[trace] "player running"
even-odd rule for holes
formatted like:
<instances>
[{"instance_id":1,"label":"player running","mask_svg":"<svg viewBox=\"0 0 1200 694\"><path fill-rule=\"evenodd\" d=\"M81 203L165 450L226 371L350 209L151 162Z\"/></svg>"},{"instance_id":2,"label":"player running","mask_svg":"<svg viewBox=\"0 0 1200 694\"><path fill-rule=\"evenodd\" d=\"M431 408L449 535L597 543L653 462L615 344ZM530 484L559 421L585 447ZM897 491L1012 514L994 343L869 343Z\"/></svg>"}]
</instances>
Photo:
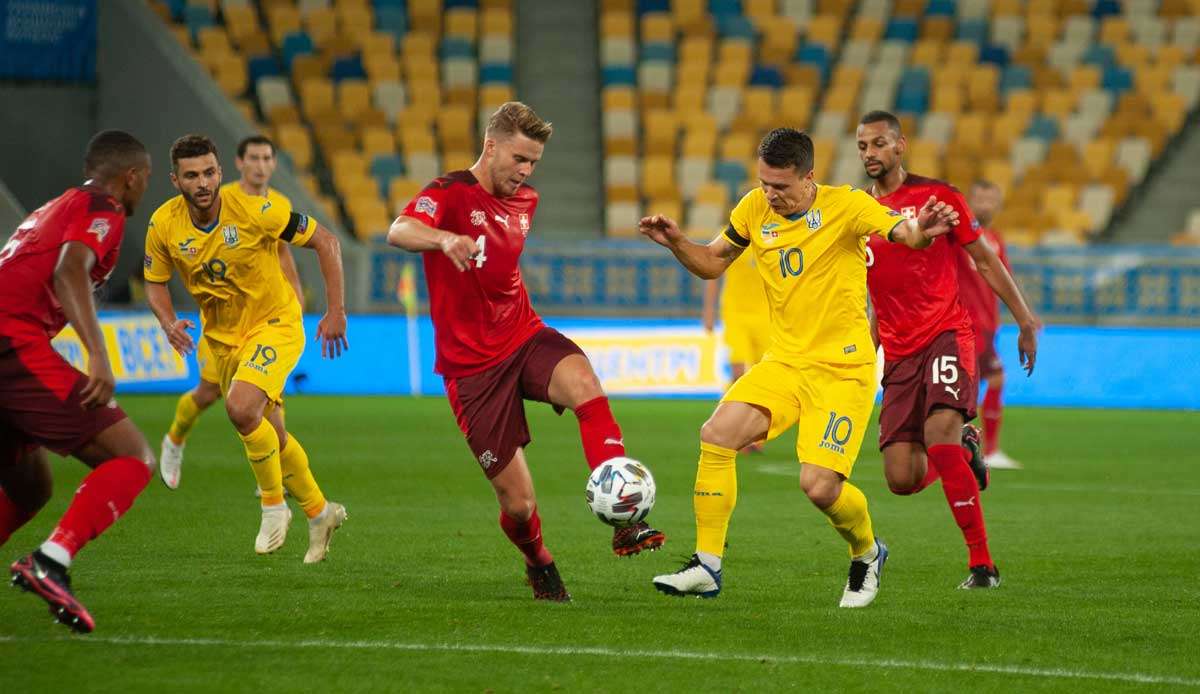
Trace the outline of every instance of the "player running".
<instances>
[{"instance_id":1,"label":"player running","mask_svg":"<svg viewBox=\"0 0 1200 694\"><path fill-rule=\"evenodd\" d=\"M901 163L906 145L898 120L890 113L875 110L862 117L857 132L857 145L868 176L874 180L870 193L880 202L910 218L930 195L946 201L959 215L951 234L920 255L896 246L871 241L867 284L885 357L880 433L886 479L892 492L901 495L916 494L940 477L947 504L968 545L969 575L959 588L991 588L1000 585L1000 575L990 555L979 493L988 485L988 474L979 449L978 432L964 423L975 417L976 399L974 329L960 301L955 257L958 245L971 256L988 285L1003 299L1020 326L1018 344L1022 364L1032 374L1037 348L1037 322L1002 263L985 243L979 243L979 230L960 193L947 183L907 173Z\"/></svg>"},{"instance_id":2,"label":"player running","mask_svg":"<svg viewBox=\"0 0 1200 694\"><path fill-rule=\"evenodd\" d=\"M347 517L343 505L327 500L311 474L307 453L293 434L286 430L281 406L284 387L305 346L301 308L294 291L285 284L275 244L283 242L316 250L325 284L328 310L317 327L323 355L334 358L347 348L340 244L335 236L309 216L294 211L286 199L264 199L221 188L221 172L215 145L206 136L186 135L172 144L172 182L180 194L161 205L151 218L146 239L145 274L148 301L173 347L184 355L196 348L187 330L193 322L177 318L166 283L176 270L200 308L203 340L207 341L228 415L240 437L261 491L262 519L254 551L266 555L283 546L292 514L283 499L284 485L300 504L309 520L309 546L303 562L316 563L325 558L332 535Z\"/></svg>"},{"instance_id":3,"label":"player running","mask_svg":"<svg viewBox=\"0 0 1200 694\"><path fill-rule=\"evenodd\" d=\"M736 452L751 442L775 438L798 423L797 453L802 490L850 546L851 564L840 607L864 607L875 599L888 549L875 537L864 493L848 482L873 407L875 392L875 356L866 314L866 237L876 234L915 249L925 247L957 223L957 212L930 197L912 222L879 204L863 191L817 184L813 179L813 143L807 134L782 127L767 134L758 147L758 175L762 186L746 194L732 212L727 230L706 246L688 241L674 220L658 215L641 220L640 232L669 249L690 272L704 279L717 279L748 248L752 249L770 307L770 345L765 356L732 386L700 432L700 455L693 499L697 531L696 554L677 572L653 578L655 587L666 594L716 597L722 588L722 561L728 524L737 499Z\"/></svg>"},{"instance_id":4,"label":"player running","mask_svg":"<svg viewBox=\"0 0 1200 694\"><path fill-rule=\"evenodd\" d=\"M178 399L172 424L162 441L159 465L160 477L168 488L174 490L179 486L186 439L201 414L220 398L219 374L206 340L197 340L197 361L200 368L200 379L197 385ZM239 180L222 186L222 191L245 197L261 197L280 202L290 208L292 202L285 196L268 185L277 165L275 147L271 140L261 135L254 135L243 139L238 145L235 163L240 175ZM288 243L277 243L279 263L285 277L303 306L303 292L295 262ZM252 202L244 201L243 205L249 206Z\"/></svg>"},{"instance_id":5,"label":"player running","mask_svg":"<svg viewBox=\"0 0 1200 694\"><path fill-rule=\"evenodd\" d=\"M452 172L434 180L409 204L388 230L388 244L414 252L422 252L436 342L436 369L443 377L450 405L471 450L494 489L500 506L499 522L508 539L524 554L527 577L536 600L570 600L550 553L544 546L533 485L523 449L531 442L522 400L550 403L558 413L570 408L578 418L584 455L590 469L626 453L621 432L589 361L576 344L545 324L531 306L518 264L538 203L538 193L525 182L540 159L553 127L522 102L507 102L489 117L481 155L469 170ZM644 523L614 530L612 551L623 556L661 547L666 536Z\"/></svg>"},{"instance_id":6,"label":"player running","mask_svg":"<svg viewBox=\"0 0 1200 694\"><path fill-rule=\"evenodd\" d=\"M995 348L996 332L999 326L999 313L996 295L977 270L974 261L966 253L958 253L957 258L961 289L960 298L974 325L977 370L980 385L987 384L982 410L984 460L989 469L1021 469L1021 464L1011 458L999 448L1004 378L1003 364ZM1005 267L1011 273L1005 246L999 232L991 226L1002 201L1002 192L996 184L983 180L973 183L968 201L971 210L980 225L981 238L995 253Z\"/></svg>"},{"instance_id":7,"label":"player running","mask_svg":"<svg viewBox=\"0 0 1200 694\"><path fill-rule=\"evenodd\" d=\"M92 293L106 282L116 264L126 221L147 189L151 160L143 144L126 132L111 130L98 133L88 143L84 167L86 181L48 202L27 217L0 252L0 547L47 503L52 493L51 469L43 448L75 457L91 468L49 539L36 550L11 564L12 584L37 595L47 603L56 620L78 632L92 632L96 624L86 608L72 594L68 571L78 551L125 514L152 477L155 461L144 436L112 398L115 381ZM88 353L88 374L76 370L55 351L50 342L69 322Z\"/></svg>"}]
</instances>

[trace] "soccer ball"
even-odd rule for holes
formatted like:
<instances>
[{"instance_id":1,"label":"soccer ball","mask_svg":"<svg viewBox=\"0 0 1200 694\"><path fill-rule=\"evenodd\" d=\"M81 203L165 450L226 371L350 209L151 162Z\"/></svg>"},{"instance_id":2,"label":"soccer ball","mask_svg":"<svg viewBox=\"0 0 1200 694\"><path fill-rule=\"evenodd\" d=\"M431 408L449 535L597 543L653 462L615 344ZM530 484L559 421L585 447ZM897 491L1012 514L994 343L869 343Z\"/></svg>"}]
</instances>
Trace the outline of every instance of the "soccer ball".
<instances>
[{"instance_id":1,"label":"soccer ball","mask_svg":"<svg viewBox=\"0 0 1200 694\"><path fill-rule=\"evenodd\" d=\"M628 457L617 457L604 462L590 473L585 490L587 502L592 512L604 523L618 527L626 527L642 521L654 506L656 494L655 482L649 470L641 463Z\"/></svg>"}]
</instances>

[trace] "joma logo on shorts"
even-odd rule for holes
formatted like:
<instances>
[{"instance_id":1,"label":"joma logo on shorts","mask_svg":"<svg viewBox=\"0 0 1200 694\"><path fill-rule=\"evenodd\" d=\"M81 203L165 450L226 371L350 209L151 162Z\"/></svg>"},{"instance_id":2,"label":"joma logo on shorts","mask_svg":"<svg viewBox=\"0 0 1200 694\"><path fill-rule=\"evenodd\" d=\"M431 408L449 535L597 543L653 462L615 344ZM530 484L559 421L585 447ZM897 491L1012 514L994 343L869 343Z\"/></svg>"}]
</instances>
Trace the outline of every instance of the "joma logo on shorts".
<instances>
[{"instance_id":1,"label":"joma logo on shorts","mask_svg":"<svg viewBox=\"0 0 1200 694\"><path fill-rule=\"evenodd\" d=\"M839 454L845 454L845 450L843 446L833 443L829 441L824 440L819 443L819 447L831 450Z\"/></svg>"},{"instance_id":2,"label":"joma logo on shorts","mask_svg":"<svg viewBox=\"0 0 1200 694\"><path fill-rule=\"evenodd\" d=\"M258 371L264 374L268 374L268 371L265 367L255 363L252 361L246 361L245 365Z\"/></svg>"}]
</instances>

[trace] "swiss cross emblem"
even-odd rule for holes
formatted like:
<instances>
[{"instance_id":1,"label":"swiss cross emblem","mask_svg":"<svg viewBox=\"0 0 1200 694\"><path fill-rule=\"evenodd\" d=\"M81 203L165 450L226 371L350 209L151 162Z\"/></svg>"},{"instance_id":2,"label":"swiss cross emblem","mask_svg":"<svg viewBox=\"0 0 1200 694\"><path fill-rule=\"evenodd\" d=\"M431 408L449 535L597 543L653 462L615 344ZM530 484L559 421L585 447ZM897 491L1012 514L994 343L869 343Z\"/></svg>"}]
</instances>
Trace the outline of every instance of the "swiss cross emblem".
<instances>
[{"instance_id":1,"label":"swiss cross emblem","mask_svg":"<svg viewBox=\"0 0 1200 694\"><path fill-rule=\"evenodd\" d=\"M522 232L526 234L530 231L530 222L528 214L524 213L519 213L519 226Z\"/></svg>"},{"instance_id":2,"label":"swiss cross emblem","mask_svg":"<svg viewBox=\"0 0 1200 694\"><path fill-rule=\"evenodd\" d=\"M917 208L914 206L910 206L901 208L900 213L907 219L917 219Z\"/></svg>"}]
</instances>

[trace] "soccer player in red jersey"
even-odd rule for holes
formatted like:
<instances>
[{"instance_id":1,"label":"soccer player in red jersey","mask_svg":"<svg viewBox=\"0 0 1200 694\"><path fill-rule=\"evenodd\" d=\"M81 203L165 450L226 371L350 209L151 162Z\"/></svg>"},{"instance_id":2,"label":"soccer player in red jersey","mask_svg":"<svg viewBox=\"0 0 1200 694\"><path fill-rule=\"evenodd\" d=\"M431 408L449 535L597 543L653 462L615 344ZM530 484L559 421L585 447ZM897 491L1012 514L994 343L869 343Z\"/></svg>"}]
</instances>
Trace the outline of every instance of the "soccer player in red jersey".
<instances>
[{"instance_id":1,"label":"soccer player in red jersey","mask_svg":"<svg viewBox=\"0 0 1200 694\"><path fill-rule=\"evenodd\" d=\"M590 362L575 343L544 324L531 305L518 264L539 200L538 193L527 184L553 128L524 103L508 102L488 119L481 156L469 170L450 172L427 185L391 225L387 242L411 252L422 252L436 342L436 371L443 376L449 403L475 457L494 489L500 506L500 525L511 542L524 554L528 579L536 599L570 600L549 551L544 547L533 485L523 450L531 441L522 400L551 403L557 412L570 408L578 418L584 454L590 469L625 453L622 434ZM659 548L666 536L644 523L614 530L613 551L622 556Z\"/></svg>"},{"instance_id":2,"label":"soccer player in red jersey","mask_svg":"<svg viewBox=\"0 0 1200 694\"><path fill-rule=\"evenodd\" d=\"M898 495L917 493L940 477L946 500L968 546L969 575L959 588L989 588L998 586L1001 578L990 555L979 493L987 486L988 474L978 449L978 431L964 424L975 417L977 390L973 325L960 301L956 255L965 249L990 287L1004 300L1021 329L1018 344L1022 364L1032 373L1037 349L1036 334L1038 324L1003 264L986 244L979 242L979 229L959 191L944 182L907 173L900 162L907 146L898 120L890 113L874 110L861 118L857 131L857 145L868 176L875 181L870 191L880 202L911 218L931 196L954 207L960 217L954 230L920 253L896 244L868 242L868 286L880 343L884 349L883 398L880 420L880 442L889 488Z\"/></svg>"},{"instance_id":3,"label":"soccer player in red jersey","mask_svg":"<svg viewBox=\"0 0 1200 694\"><path fill-rule=\"evenodd\" d=\"M996 295L977 270L974 262L967 253L958 253L957 258L961 289L960 298L975 327L976 361L980 385L987 384L982 410L984 460L989 469L1020 469L1021 465L999 449L1004 379L1003 364L995 348L995 334L999 325L999 311ZM1005 246L999 232L992 227L992 222L1002 202L1003 196L999 187L992 182L980 180L973 183L967 202L980 225L981 240L991 248L1011 274Z\"/></svg>"},{"instance_id":4,"label":"soccer player in red jersey","mask_svg":"<svg viewBox=\"0 0 1200 694\"><path fill-rule=\"evenodd\" d=\"M125 222L146 190L151 162L144 145L126 132L110 130L97 134L89 142L85 158L85 182L43 205L26 218L0 252L0 546L43 507L53 491L50 468L43 447L77 458L92 469L77 490L71 504L46 542L11 565L12 583L43 598L58 621L81 633L94 630L94 619L71 592L68 570L76 553L124 514L151 478L156 462L143 435L112 398L115 382L92 293L108 279L117 260ZM88 374L76 370L53 349L51 339L69 322L88 352Z\"/></svg>"}]
</instances>

